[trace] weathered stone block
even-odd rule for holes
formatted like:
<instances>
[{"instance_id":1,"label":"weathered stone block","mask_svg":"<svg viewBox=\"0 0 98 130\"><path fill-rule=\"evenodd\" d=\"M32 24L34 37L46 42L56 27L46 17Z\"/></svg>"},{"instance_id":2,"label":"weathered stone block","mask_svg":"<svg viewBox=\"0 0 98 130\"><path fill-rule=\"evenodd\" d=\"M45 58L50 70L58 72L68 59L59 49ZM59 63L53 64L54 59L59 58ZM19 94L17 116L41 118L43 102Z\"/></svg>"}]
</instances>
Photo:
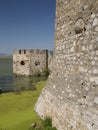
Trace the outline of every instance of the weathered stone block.
<instances>
[{"instance_id":1,"label":"weathered stone block","mask_svg":"<svg viewBox=\"0 0 98 130\"><path fill-rule=\"evenodd\" d=\"M93 22L93 26L94 26L98 25L98 19L96 17Z\"/></svg>"}]
</instances>

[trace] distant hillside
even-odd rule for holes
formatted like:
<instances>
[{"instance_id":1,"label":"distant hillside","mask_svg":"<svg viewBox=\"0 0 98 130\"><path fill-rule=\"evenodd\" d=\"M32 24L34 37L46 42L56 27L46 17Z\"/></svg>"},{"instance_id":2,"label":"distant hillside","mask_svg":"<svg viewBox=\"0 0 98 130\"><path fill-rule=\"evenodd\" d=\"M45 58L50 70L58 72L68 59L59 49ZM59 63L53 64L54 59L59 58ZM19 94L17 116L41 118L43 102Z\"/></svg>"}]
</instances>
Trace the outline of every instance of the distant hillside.
<instances>
[{"instance_id":1,"label":"distant hillside","mask_svg":"<svg viewBox=\"0 0 98 130\"><path fill-rule=\"evenodd\" d=\"M8 55L4 53L0 53L0 56L5 56Z\"/></svg>"},{"instance_id":2,"label":"distant hillside","mask_svg":"<svg viewBox=\"0 0 98 130\"><path fill-rule=\"evenodd\" d=\"M1 53L0 54L0 58L12 58L12 55L11 54Z\"/></svg>"}]
</instances>

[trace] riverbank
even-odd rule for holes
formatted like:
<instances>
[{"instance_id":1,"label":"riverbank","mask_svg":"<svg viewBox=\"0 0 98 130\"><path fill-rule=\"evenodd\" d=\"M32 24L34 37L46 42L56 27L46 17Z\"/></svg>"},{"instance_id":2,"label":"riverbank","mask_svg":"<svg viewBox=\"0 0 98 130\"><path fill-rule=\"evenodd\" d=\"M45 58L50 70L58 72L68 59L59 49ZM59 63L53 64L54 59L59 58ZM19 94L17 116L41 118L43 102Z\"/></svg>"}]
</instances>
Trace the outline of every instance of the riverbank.
<instances>
[{"instance_id":1,"label":"riverbank","mask_svg":"<svg viewBox=\"0 0 98 130\"><path fill-rule=\"evenodd\" d=\"M5 94L1 94L0 97L0 130L2 129L3 130L29 130L30 126L33 123L31 122L35 122L40 123L40 120L37 115L34 111L34 106L40 93L41 93L41 91L46 82L47 81L40 81L42 82L38 82L35 86L36 86L36 90L34 91L28 91L17 93L18 92L13 92Z\"/></svg>"}]
</instances>

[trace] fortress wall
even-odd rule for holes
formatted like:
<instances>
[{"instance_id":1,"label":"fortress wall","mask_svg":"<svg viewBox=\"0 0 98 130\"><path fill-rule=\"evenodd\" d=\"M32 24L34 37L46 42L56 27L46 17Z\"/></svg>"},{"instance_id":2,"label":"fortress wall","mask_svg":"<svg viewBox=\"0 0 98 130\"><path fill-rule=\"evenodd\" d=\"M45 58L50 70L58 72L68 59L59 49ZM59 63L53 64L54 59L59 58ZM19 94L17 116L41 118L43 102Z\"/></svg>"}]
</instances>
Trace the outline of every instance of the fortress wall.
<instances>
[{"instance_id":1,"label":"fortress wall","mask_svg":"<svg viewBox=\"0 0 98 130\"><path fill-rule=\"evenodd\" d=\"M52 68L53 70L52 66L53 68L53 58L52 54L49 53L49 50L48 53L48 67L52 73Z\"/></svg>"},{"instance_id":2,"label":"fortress wall","mask_svg":"<svg viewBox=\"0 0 98 130\"><path fill-rule=\"evenodd\" d=\"M13 54L13 73L15 73L17 75L27 75L25 76L31 75L35 75L42 74L43 71L47 69L47 68L51 66L52 67L50 64L52 60L52 56L51 58L48 50L42 50L36 49L38 50L15 50Z\"/></svg>"},{"instance_id":3,"label":"fortress wall","mask_svg":"<svg viewBox=\"0 0 98 130\"><path fill-rule=\"evenodd\" d=\"M30 71L31 75L34 74L42 72L46 69L48 68L48 50L35 50L33 54L31 52L30 61L30 67L31 73Z\"/></svg>"},{"instance_id":4,"label":"fortress wall","mask_svg":"<svg viewBox=\"0 0 98 130\"><path fill-rule=\"evenodd\" d=\"M58 130L98 130L98 1L96 0L56 0L56 15L55 32L55 36L53 66L53 71L48 80L37 102L35 107L35 111L39 114L42 119L46 116L51 116L53 120L53 125L57 126Z\"/></svg>"}]
</instances>

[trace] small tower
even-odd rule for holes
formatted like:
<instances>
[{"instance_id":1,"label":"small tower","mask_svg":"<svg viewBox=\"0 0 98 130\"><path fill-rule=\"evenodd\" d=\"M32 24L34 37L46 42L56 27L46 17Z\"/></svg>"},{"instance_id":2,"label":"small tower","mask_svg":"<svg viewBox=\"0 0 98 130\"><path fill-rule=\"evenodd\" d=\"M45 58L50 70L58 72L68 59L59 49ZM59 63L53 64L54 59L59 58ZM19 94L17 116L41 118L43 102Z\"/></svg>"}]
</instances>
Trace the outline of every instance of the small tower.
<instances>
[{"instance_id":1,"label":"small tower","mask_svg":"<svg viewBox=\"0 0 98 130\"><path fill-rule=\"evenodd\" d=\"M13 73L17 75L26 75L24 76L35 75L42 74L45 69L48 69L49 63L48 63L50 56L49 52L47 51L49 50L15 50L13 54Z\"/></svg>"},{"instance_id":2,"label":"small tower","mask_svg":"<svg viewBox=\"0 0 98 130\"><path fill-rule=\"evenodd\" d=\"M30 50L14 50L13 55L13 73L17 75L30 75Z\"/></svg>"}]
</instances>

